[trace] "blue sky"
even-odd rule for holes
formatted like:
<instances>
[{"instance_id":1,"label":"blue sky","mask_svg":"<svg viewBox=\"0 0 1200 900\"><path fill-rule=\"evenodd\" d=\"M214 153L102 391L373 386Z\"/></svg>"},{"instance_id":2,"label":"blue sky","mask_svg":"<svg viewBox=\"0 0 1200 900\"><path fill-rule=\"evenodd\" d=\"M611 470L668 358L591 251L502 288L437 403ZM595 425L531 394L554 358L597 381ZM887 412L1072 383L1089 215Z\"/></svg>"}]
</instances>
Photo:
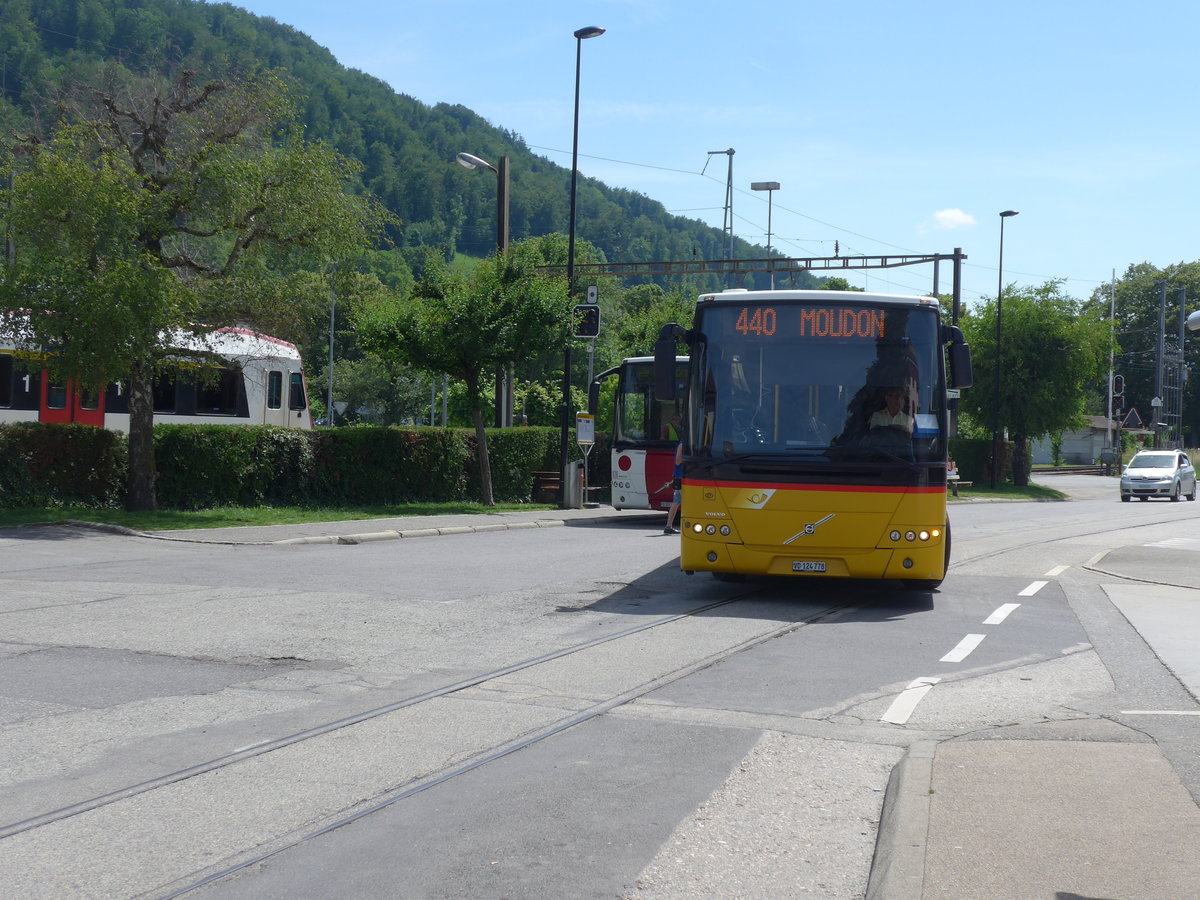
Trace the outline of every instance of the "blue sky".
<instances>
[{"instance_id":1,"label":"blue sky","mask_svg":"<svg viewBox=\"0 0 1200 900\"><path fill-rule=\"evenodd\" d=\"M772 244L790 257L855 254L965 252L964 299L996 295L1000 210L1019 210L1004 226L1004 281L1026 285L1065 277L1069 294L1082 298L1132 263L1163 265L1200 259L1197 70L1192 60L1200 8L1193 0L1151 0L1138 4L1108 0L840 2L801 0L516 0L507 4L474 0L250 0L235 4L294 27L331 51L342 64L368 73L420 101L459 103L522 137L534 151L569 167L576 42L572 31L589 24L607 32L582 44L580 172L660 200L668 209L721 227L728 156L708 157L708 151L734 148L734 229L748 240L766 244L767 195L749 191L751 181L779 181L773 200ZM852 283L883 291L920 294L931 289L931 268L848 273Z\"/></svg>"}]
</instances>

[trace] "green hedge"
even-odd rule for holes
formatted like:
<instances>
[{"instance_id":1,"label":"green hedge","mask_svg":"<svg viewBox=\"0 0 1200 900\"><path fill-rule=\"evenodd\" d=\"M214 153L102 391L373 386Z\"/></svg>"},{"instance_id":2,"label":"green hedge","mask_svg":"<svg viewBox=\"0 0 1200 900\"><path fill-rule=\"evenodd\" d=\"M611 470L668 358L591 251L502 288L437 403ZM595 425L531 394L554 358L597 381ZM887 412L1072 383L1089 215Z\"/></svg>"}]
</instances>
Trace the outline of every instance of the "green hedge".
<instances>
[{"instance_id":1,"label":"green hedge","mask_svg":"<svg viewBox=\"0 0 1200 900\"><path fill-rule=\"evenodd\" d=\"M127 444L122 434L85 425L25 422L0 425L0 506L7 508L22 507L52 507L70 504L101 508L117 506L124 501L124 484L128 465Z\"/></svg>"},{"instance_id":2,"label":"green hedge","mask_svg":"<svg viewBox=\"0 0 1200 900\"><path fill-rule=\"evenodd\" d=\"M978 484L991 481L990 461L992 452L992 441L988 439L966 438L952 438L949 442L949 455L958 465L960 479L964 481L972 481ZM1013 446L1011 442L1001 442L1001 456L1000 483L1011 479Z\"/></svg>"},{"instance_id":3,"label":"green hedge","mask_svg":"<svg viewBox=\"0 0 1200 900\"><path fill-rule=\"evenodd\" d=\"M311 433L276 426L156 425L154 436L158 502L162 508L195 509L225 505L256 506L267 504L299 504L309 492L315 471Z\"/></svg>"},{"instance_id":4,"label":"green hedge","mask_svg":"<svg viewBox=\"0 0 1200 900\"><path fill-rule=\"evenodd\" d=\"M388 504L402 502L459 500L466 498L467 445L462 431L426 427L408 428L371 426L323 429L312 434L316 464L316 474L312 494L306 501L326 505L349 503Z\"/></svg>"},{"instance_id":5,"label":"green hedge","mask_svg":"<svg viewBox=\"0 0 1200 900\"><path fill-rule=\"evenodd\" d=\"M267 505L328 506L481 500L481 491L473 430L412 427L355 426L304 431L271 426L175 425L156 425L154 435L158 503L163 509L198 509L224 505L254 506ZM124 435L89 426L24 423L0 427L0 507L56 506L68 503L95 506L118 506L124 502L128 450ZM557 471L561 430L545 426L487 430L495 501L528 502L531 498L534 471ZM605 487L590 493L590 499L607 501L610 452L602 435L589 456L589 484ZM582 458L571 431L568 458Z\"/></svg>"}]
</instances>

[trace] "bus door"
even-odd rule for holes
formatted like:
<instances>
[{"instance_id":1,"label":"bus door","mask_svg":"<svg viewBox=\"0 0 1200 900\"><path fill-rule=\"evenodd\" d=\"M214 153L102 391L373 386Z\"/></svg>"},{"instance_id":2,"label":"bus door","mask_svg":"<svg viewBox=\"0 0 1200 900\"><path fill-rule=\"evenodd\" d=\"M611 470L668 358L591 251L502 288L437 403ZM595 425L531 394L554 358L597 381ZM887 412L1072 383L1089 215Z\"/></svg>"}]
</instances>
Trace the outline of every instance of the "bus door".
<instances>
[{"instance_id":1,"label":"bus door","mask_svg":"<svg viewBox=\"0 0 1200 900\"><path fill-rule=\"evenodd\" d=\"M74 380L52 379L47 372L43 370L41 381L42 386L39 409L39 421L53 423L76 423L104 427L104 396L102 391L82 389L76 389Z\"/></svg>"}]
</instances>

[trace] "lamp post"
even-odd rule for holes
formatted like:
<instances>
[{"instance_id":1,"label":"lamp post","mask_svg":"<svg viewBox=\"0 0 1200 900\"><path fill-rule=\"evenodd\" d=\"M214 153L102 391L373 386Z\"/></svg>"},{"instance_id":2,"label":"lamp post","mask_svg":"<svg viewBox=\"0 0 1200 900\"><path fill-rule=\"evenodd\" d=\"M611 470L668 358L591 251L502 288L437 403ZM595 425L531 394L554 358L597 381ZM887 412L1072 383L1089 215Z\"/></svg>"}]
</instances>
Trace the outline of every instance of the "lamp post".
<instances>
[{"instance_id":1,"label":"lamp post","mask_svg":"<svg viewBox=\"0 0 1200 900\"><path fill-rule=\"evenodd\" d=\"M455 158L458 163L468 169L485 169L497 175L497 233L496 242L498 251L501 255L507 250L509 242L509 158L506 154L499 157L498 167L477 156L461 151ZM512 387L504 370L500 368L496 373L494 427L512 427Z\"/></svg>"},{"instance_id":2,"label":"lamp post","mask_svg":"<svg viewBox=\"0 0 1200 900\"><path fill-rule=\"evenodd\" d=\"M768 195L768 213L767 246L768 268L770 275L770 289L775 290L775 278L771 259L772 217L772 210L773 192L780 189L780 183L775 181L751 183L751 189L755 191L766 191Z\"/></svg>"},{"instance_id":3,"label":"lamp post","mask_svg":"<svg viewBox=\"0 0 1200 900\"><path fill-rule=\"evenodd\" d=\"M597 37L605 33L605 29L595 26L588 26L573 32L577 44L574 97L572 164L570 187L567 275L569 297L574 295L574 265L576 222L576 203L579 118L581 51L582 40ZM563 394L559 460L560 482L559 506L563 509L568 508L567 475L569 434L569 421L571 401L571 338L568 337L564 353Z\"/></svg>"},{"instance_id":4,"label":"lamp post","mask_svg":"<svg viewBox=\"0 0 1200 900\"><path fill-rule=\"evenodd\" d=\"M994 388L993 431L993 456L991 478L991 488L996 489L1001 456L1000 429L1001 374L1002 358L1002 311L1004 223L1006 218L1018 215L1016 210L1007 210L999 213L1000 219L1000 231L996 325L995 341L996 345L996 354Z\"/></svg>"}]
</instances>

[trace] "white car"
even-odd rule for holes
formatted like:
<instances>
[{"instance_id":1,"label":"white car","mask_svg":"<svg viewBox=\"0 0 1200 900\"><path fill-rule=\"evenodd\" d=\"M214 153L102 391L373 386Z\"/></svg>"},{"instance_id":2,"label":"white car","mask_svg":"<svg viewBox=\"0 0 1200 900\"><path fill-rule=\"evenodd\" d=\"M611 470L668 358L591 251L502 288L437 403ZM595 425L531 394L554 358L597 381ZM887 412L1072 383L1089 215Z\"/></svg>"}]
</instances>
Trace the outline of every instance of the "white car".
<instances>
[{"instance_id":1,"label":"white car","mask_svg":"<svg viewBox=\"0 0 1200 900\"><path fill-rule=\"evenodd\" d=\"M1121 501L1128 502L1135 496L1144 501L1154 497L1164 497L1176 502L1184 495L1191 502L1197 497L1196 472L1186 453L1178 450L1146 450L1136 453L1122 472L1120 486Z\"/></svg>"}]
</instances>

